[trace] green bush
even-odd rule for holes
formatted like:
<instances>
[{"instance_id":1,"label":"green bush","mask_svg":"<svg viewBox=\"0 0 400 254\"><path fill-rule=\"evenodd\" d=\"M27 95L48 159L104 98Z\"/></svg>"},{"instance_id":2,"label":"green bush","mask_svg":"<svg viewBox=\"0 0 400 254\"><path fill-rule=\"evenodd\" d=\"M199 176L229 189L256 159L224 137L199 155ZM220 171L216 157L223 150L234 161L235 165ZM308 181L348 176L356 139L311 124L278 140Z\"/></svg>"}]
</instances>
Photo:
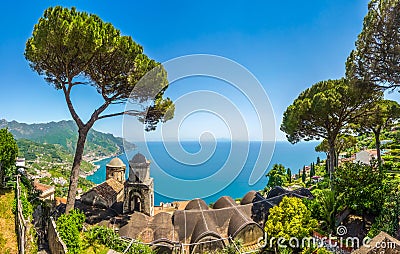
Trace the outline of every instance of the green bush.
<instances>
[{"instance_id":1,"label":"green bush","mask_svg":"<svg viewBox=\"0 0 400 254\"><path fill-rule=\"evenodd\" d=\"M315 198L313 199L302 199L303 203L305 204L307 208L311 213L312 218L319 220L321 220L322 216L321 215L321 205Z\"/></svg>"},{"instance_id":2,"label":"green bush","mask_svg":"<svg viewBox=\"0 0 400 254\"><path fill-rule=\"evenodd\" d=\"M20 198L22 207L22 212L25 219L27 219L32 216L33 210L33 206L31 202L29 202L28 197L29 199L28 192L29 194L28 189L30 189L31 188L27 188L21 181L20 184L21 194ZM13 205L12 210L14 214L17 212L17 202L16 195L13 202ZM32 199L35 197L29 197Z\"/></svg>"},{"instance_id":3,"label":"green bush","mask_svg":"<svg viewBox=\"0 0 400 254\"><path fill-rule=\"evenodd\" d=\"M237 249L241 249L242 245L242 242L238 240L232 240L235 242L232 242L225 247L222 251L222 253L227 254L234 254L238 253Z\"/></svg>"},{"instance_id":4,"label":"green bush","mask_svg":"<svg viewBox=\"0 0 400 254\"><path fill-rule=\"evenodd\" d=\"M330 254L331 252L326 249L321 247L322 248L318 247L309 247L311 248L307 248L302 251L301 254Z\"/></svg>"},{"instance_id":5,"label":"green bush","mask_svg":"<svg viewBox=\"0 0 400 254\"><path fill-rule=\"evenodd\" d=\"M278 186L282 186L289 181L287 173L287 169L281 164L274 164L272 168L266 175L267 178L268 176L268 182L266 187L268 188L272 188Z\"/></svg>"},{"instance_id":6,"label":"green bush","mask_svg":"<svg viewBox=\"0 0 400 254\"><path fill-rule=\"evenodd\" d=\"M396 156L400 156L400 149L391 149L389 153L390 153L390 155L394 156L398 157Z\"/></svg>"},{"instance_id":7,"label":"green bush","mask_svg":"<svg viewBox=\"0 0 400 254\"><path fill-rule=\"evenodd\" d=\"M323 189L328 189L330 187L329 178L325 177L323 181L317 183L317 188L322 190Z\"/></svg>"},{"instance_id":8,"label":"green bush","mask_svg":"<svg viewBox=\"0 0 400 254\"><path fill-rule=\"evenodd\" d=\"M267 241L271 243L275 246L268 246L275 249L279 247L279 244L286 243L293 237L300 239L310 236L313 231L317 228L318 224L317 220L316 220L311 217L311 213L304 204L301 199L294 197L287 197L285 196L280 203L269 210L269 214L267 222L265 224L264 230L268 237ZM284 242L280 241L278 244L277 238L284 239Z\"/></svg>"},{"instance_id":9,"label":"green bush","mask_svg":"<svg viewBox=\"0 0 400 254\"><path fill-rule=\"evenodd\" d=\"M81 252L82 248L82 242L80 236L80 231L82 230L83 224L85 220L85 215L77 209L73 209L75 210L71 210L69 214L64 214L60 216L57 220L56 224L57 226L57 230L61 238L66 245L68 249L68 253L76 254Z\"/></svg>"},{"instance_id":10,"label":"green bush","mask_svg":"<svg viewBox=\"0 0 400 254\"><path fill-rule=\"evenodd\" d=\"M386 197L384 203L383 201L382 209L379 215L376 219L367 235L372 238L376 236L379 232L383 231L393 236L399 229L399 219L398 214L400 214L400 195L396 189L393 189Z\"/></svg>"},{"instance_id":11,"label":"green bush","mask_svg":"<svg viewBox=\"0 0 400 254\"><path fill-rule=\"evenodd\" d=\"M127 252L124 252L129 245L127 241L122 240L117 233L113 230L109 228L101 226L94 226L88 230L85 234L85 238L87 246L96 246L97 244L101 244L107 246L107 247L116 251L123 252L127 254L135 254L139 253L144 254L149 254L153 253L152 249L147 245L137 242L133 243Z\"/></svg>"},{"instance_id":12,"label":"green bush","mask_svg":"<svg viewBox=\"0 0 400 254\"><path fill-rule=\"evenodd\" d=\"M11 176L14 174L15 170L15 160L18 154L18 147L16 142L13 136L8 130L7 128L3 129L0 129L0 160L2 164L0 168L2 172L3 176ZM3 179L0 180L3 181Z\"/></svg>"},{"instance_id":13,"label":"green bush","mask_svg":"<svg viewBox=\"0 0 400 254\"><path fill-rule=\"evenodd\" d=\"M400 144L396 143L390 143L392 144L388 144L387 147L391 149L400 149Z\"/></svg>"},{"instance_id":14,"label":"green bush","mask_svg":"<svg viewBox=\"0 0 400 254\"><path fill-rule=\"evenodd\" d=\"M343 201L343 205L347 206L360 215L377 215L381 212L382 201L386 195L388 187L385 183L386 176L380 168L362 164L354 163L344 163L336 169L334 176L334 190L338 193L342 193Z\"/></svg>"}]
</instances>

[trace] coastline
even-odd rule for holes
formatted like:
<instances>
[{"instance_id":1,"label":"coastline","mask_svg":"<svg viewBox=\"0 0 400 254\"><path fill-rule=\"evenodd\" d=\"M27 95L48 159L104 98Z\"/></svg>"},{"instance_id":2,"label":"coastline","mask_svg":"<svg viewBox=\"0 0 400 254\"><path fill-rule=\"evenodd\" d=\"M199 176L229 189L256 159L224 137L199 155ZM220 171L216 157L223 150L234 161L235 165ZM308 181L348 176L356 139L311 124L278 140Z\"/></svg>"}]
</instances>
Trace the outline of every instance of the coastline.
<instances>
[{"instance_id":1,"label":"coastline","mask_svg":"<svg viewBox=\"0 0 400 254\"><path fill-rule=\"evenodd\" d=\"M86 179L86 177L87 177L94 174L98 169L99 171L100 166L98 165L94 165L96 164L89 162L96 168L88 172L83 172L83 174L79 175L82 177Z\"/></svg>"},{"instance_id":2,"label":"coastline","mask_svg":"<svg viewBox=\"0 0 400 254\"><path fill-rule=\"evenodd\" d=\"M123 154L124 153L117 153L119 154L114 154L106 156L99 157L86 161L91 164L95 167L93 170L86 172L82 172L84 173L80 175L85 178L94 174L99 170L101 166L94 163L99 162L103 160L110 159L116 157L117 157Z\"/></svg>"},{"instance_id":3,"label":"coastline","mask_svg":"<svg viewBox=\"0 0 400 254\"><path fill-rule=\"evenodd\" d=\"M230 154L225 151L229 151L230 144L225 142L218 142L218 146L210 160L205 163L193 166L180 163L176 160L172 160L165 148L163 142L150 142L146 143L138 143L137 149L130 151L126 151L128 157L132 156L135 152L140 152L147 156L152 154L157 157L158 161L151 164L150 176L154 178L155 184L154 202L157 204L161 202L167 203L173 201L175 196L179 200L181 193L188 193L191 199L198 197L203 187L182 188L180 185L171 186L167 181L163 181L163 172L169 173L182 179L200 179L213 174L216 170L216 167L221 167ZM248 180L250 176L258 157L260 142L251 142L246 163L242 166L241 173L225 188L216 194L204 198L205 202L215 202L220 196L227 195L233 197L241 197L251 190L263 189L267 183L267 178L263 177L253 185L248 185ZM285 162L285 167L293 168L293 172L315 160L317 156L324 158L325 154L315 152L315 143L302 143L294 146L288 142L278 142L275 150L275 154L271 160L266 171L270 169L275 164ZM93 174L85 178L96 184L100 184L104 182L106 178L106 165L111 158L94 163L102 167ZM190 151L195 151L199 148L198 141L184 143L184 148ZM228 170L225 175L215 179L215 181L220 181L229 176L230 172ZM128 158L120 153L119 157L127 164ZM210 179L209 184L213 186L214 180ZM237 153L232 157L240 157ZM92 162L97 158L93 158Z\"/></svg>"},{"instance_id":4,"label":"coastline","mask_svg":"<svg viewBox=\"0 0 400 254\"><path fill-rule=\"evenodd\" d=\"M89 159L86 161L91 164L95 167L93 170L86 172L84 172L80 175L85 178L94 174L102 167L99 165L94 164L96 163L107 159L111 159L117 157L118 157L124 154L124 152L119 152L121 153L117 153L105 156L97 157L90 159ZM136 149L131 149L133 150L137 149L135 148ZM130 149L129 151L131 151Z\"/></svg>"}]
</instances>

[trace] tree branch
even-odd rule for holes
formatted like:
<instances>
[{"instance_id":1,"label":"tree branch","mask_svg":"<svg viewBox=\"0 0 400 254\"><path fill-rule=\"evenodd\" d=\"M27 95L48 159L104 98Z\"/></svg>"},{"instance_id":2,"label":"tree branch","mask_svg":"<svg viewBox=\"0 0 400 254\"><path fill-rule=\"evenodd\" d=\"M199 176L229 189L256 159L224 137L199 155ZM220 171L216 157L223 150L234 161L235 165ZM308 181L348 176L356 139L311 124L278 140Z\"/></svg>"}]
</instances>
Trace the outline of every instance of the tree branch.
<instances>
[{"instance_id":1,"label":"tree branch","mask_svg":"<svg viewBox=\"0 0 400 254\"><path fill-rule=\"evenodd\" d=\"M68 84L69 84L67 88L65 84L62 85L62 89L64 93L68 108L70 112L72 117L78 126L79 130L80 129L84 127L84 124L76 112L73 105L70 97L71 89L73 85L69 80Z\"/></svg>"},{"instance_id":2,"label":"tree branch","mask_svg":"<svg viewBox=\"0 0 400 254\"><path fill-rule=\"evenodd\" d=\"M80 82L76 81L78 82L74 82L71 84L75 85L88 84L90 83L88 82Z\"/></svg>"},{"instance_id":3,"label":"tree branch","mask_svg":"<svg viewBox=\"0 0 400 254\"><path fill-rule=\"evenodd\" d=\"M99 116L98 119L102 119L110 117L118 116L123 115L138 116L143 115L143 112L134 110L129 110L127 111L126 111L115 113Z\"/></svg>"},{"instance_id":4,"label":"tree branch","mask_svg":"<svg viewBox=\"0 0 400 254\"><path fill-rule=\"evenodd\" d=\"M96 120L100 119L99 116L111 103L111 100L108 99L98 108L93 112L89 120L85 125L86 127L91 128L95 122Z\"/></svg>"}]
</instances>

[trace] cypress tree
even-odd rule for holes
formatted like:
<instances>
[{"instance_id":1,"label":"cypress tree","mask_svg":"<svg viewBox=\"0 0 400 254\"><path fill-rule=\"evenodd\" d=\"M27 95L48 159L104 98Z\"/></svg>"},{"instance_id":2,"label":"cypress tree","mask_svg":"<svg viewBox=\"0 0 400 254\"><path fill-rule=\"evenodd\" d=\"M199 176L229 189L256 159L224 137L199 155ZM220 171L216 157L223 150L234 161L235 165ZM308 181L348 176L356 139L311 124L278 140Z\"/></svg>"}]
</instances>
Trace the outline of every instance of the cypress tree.
<instances>
[{"instance_id":1,"label":"cypress tree","mask_svg":"<svg viewBox=\"0 0 400 254\"><path fill-rule=\"evenodd\" d=\"M313 162L311 165L310 176L310 181L312 177L315 176L315 165Z\"/></svg>"}]
</instances>

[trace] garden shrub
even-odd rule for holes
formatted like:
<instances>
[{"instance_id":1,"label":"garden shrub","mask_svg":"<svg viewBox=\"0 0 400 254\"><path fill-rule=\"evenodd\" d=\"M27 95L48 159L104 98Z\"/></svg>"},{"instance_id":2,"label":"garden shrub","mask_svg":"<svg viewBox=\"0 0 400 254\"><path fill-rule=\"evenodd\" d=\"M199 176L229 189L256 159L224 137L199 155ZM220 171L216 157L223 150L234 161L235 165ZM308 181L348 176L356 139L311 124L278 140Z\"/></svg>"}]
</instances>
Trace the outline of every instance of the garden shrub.
<instances>
[{"instance_id":1,"label":"garden shrub","mask_svg":"<svg viewBox=\"0 0 400 254\"><path fill-rule=\"evenodd\" d=\"M134 242L126 253L125 251L129 245L129 242L122 240L116 232L112 229L106 227L100 226L94 226L88 230L85 234L85 238L88 244L94 246L98 243L107 246L107 247L116 251L123 252L127 254L135 254L139 253L144 254L149 254L153 253L152 249L147 245L143 244L139 242Z\"/></svg>"},{"instance_id":2,"label":"garden shrub","mask_svg":"<svg viewBox=\"0 0 400 254\"><path fill-rule=\"evenodd\" d=\"M73 209L75 210L71 210L69 214L63 214L58 218L56 223L57 229L61 238L66 245L68 249L68 253L76 254L81 252L82 248L82 242L80 236L80 231L82 230L83 224L85 220L85 216L82 212L77 209Z\"/></svg>"}]
</instances>

